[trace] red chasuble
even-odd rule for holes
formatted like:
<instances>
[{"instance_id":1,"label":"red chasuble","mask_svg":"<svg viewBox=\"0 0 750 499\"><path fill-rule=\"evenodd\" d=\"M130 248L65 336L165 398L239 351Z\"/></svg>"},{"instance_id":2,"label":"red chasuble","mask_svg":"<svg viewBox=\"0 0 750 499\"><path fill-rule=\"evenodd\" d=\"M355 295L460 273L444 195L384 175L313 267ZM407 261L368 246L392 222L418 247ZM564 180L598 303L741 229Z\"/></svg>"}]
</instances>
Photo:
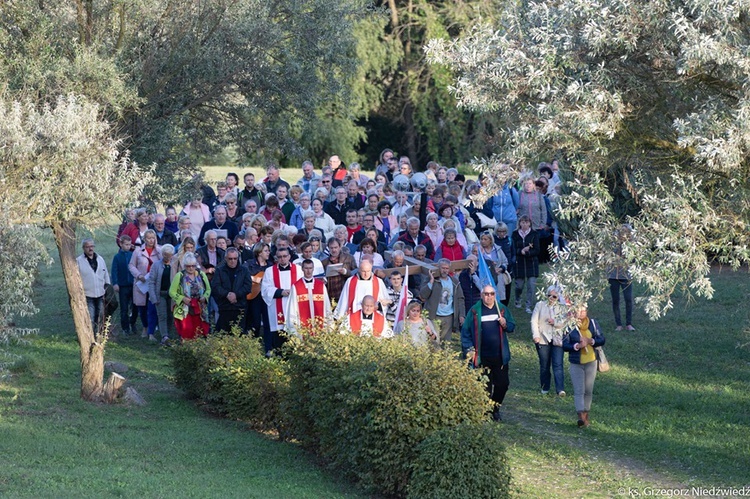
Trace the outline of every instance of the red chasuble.
<instances>
[{"instance_id":1,"label":"red chasuble","mask_svg":"<svg viewBox=\"0 0 750 499\"><path fill-rule=\"evenodd\" d=\"M351 312L353 309L353 305L355 297L357 285L359 281L359 277L355 276L351 279L348 294L348 305L347 312ZM377 277L373 275L371 279L373 283L372 296L376 299L376 303L379 298L379 282Z\"/></svg>"},{"instance_id":2,"label":"red chasuble","mask_svg":"<svg viewBox=\"0 0 750 499\"><path fill-rule=\"evenodd\" d=\"M283 305L282 298L280 297L275 299L275 303L277 314L277 323L280 327L285 324L285 317L283 311ZM274 285L277 289L281 289L280 272L277 264L272 266L272 272ZM291 282L293 283L297 281L297 265L292 264L290 269L291 275Z\"/></svg>"},{"instance_id":3,"label":"red chasuble","mask_svg":"<svg viewBox=\"0 0 750 499\"><path fill-rule=\"evenodd\" d=\"M361 310L349 315L349 321L353 334L359 337L362 329L362 313ZM384 330L385 322L385 317L381 314L377 312L373 312L373 337L379 338Z\"/></svg>"},{"instance_id":4,"label":"red chasuble","mask_svg":"<svg viewBox=\"0 0 750 499\"><path fill-rule=\"evenodd\" d=\"M324 317L324 282L320 279L314 279L312 293L314 318L310 316L309 298L308 289L305 284L303 277L294 283L295 290L297 298L300 321L300 327L313 329L317 327L321 324Z\"/></svg>"}]
</instances>

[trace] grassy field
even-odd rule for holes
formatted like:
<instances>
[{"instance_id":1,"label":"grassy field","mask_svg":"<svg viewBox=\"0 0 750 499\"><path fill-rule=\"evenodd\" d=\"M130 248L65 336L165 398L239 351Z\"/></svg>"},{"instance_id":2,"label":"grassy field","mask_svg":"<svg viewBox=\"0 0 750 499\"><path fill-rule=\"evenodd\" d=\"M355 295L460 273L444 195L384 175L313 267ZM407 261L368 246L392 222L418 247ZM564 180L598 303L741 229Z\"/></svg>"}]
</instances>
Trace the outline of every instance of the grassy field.
<instances>
[{"instance_id":1,"label":"grassy field","mask_svg":"<svg viewBox=\"0 0 750 499\"><path fill-rule=\"evenodd\" d=\"M502 432L506 437L517 497L611 497L681 487L740 487L750 484L750 365L748 361L750 280L746 273L713 272L716 295L710 302L677 300L667 319L651 323L638 311L635 316L636 332L615 332L608 303L594 303L589 314L603 324L612 371L597 376L589 430L578 430L566 364L567 398L539 395L537 356L531 345L527 313L513 308L518 327L512 339L511 388L506 399ZM313 459L292 444L284 444L247 430L241 423L214 418L184 399L172 385L168 351L134 337L108 344L106 358L127 363L129 381L150 403L144 408L93 405L79 401L78 350L58 265L43 271L37 296L42 312L18 325L41 329L27 344L9 347L25 359L0 386L0 445L7 464L0 469L0 496L13 497L357 497L356 489L318 467ZM110 262L114 244L103 242L97 248Z\"/></svg>"},{"instance_id":2,"label":"grassy field","mask_svg":"<svg viewBox=\"0 0 750 499\"><path fill-rule=\"evenodd\" d=\"M241 423L210 416L185 399L170 381L171 369L169 350L133 337L108 342L105 359L123 362L130 368L125 377L149 403L145 407L111 406L86 403L79 399L80 377L79 353L60 268L56 265L42 272L37 294L42 310L37 316L20 321L18 326L40 328L40 334L31 338L29 345L12 345L11 350L24 358L9 378L0 382L0 448L6 464L0 469L0 497L96 497L237 497L278 498L361 497L352 488L316 465L314 459L295 445L278 443L271 437L250 431ZM97 248L109 263L113 253L112 244L101 241Z\"/></svg>"},{"instance_id":3,"label":"grassy field","mask_svg":"<svg viewBox=\"0 0 750 499\"><path fill-rule=\"evenodd\" d=\"M201 168L205 171L206 178L211 184L215 188L216 183L220 181L224 181L228 173L233 172L239 176L240 180L239 187L244 189L243 177L245 173L254 173L256 182L260 182L266 175L265 168L261 167L246 167L216 166L205 166ZM280 177L293 185L302 177L302 169L301 168L284 168L280 169ZM320 175L320 169L316 172Z\"/></svg>"}]
</instances>

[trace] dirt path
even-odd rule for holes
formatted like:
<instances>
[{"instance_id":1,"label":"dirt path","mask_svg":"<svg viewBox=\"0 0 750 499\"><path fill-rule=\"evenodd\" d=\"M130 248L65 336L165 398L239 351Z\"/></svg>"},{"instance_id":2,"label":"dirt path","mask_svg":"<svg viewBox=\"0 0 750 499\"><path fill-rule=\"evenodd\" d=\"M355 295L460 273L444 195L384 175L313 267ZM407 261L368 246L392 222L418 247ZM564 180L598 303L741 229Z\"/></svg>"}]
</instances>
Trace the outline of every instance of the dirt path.
<instances>
[{"instance_id":1,"label":"dirt path","mask_svg":"<svg viewBox=\"0 0 750 499\"><path fill-rule=\"evenodd\" d=\"M514 444L508 449L514 480L514 492L517 497L634 497L645 496L652 489L689 489L689 485L682 483L676 478L657 471L644 463L604 447L596 439L596 427L581 430L577 436L561 431L565 428L560 424L541 423L535 415L518 410L507 410L503 415L503 430L513 435Z\"/></svg>"}]
</instances>

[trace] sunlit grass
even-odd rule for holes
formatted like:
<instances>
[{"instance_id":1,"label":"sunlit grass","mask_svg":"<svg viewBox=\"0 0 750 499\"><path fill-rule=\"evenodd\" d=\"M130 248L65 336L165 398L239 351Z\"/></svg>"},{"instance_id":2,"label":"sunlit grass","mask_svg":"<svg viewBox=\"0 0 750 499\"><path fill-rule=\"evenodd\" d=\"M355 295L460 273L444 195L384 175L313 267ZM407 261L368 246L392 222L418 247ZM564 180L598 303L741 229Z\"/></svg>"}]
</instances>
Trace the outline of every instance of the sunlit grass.
<instances>
[{"instance_id":1,"label":"sunlit grass","mask_svg":"<svg viewBox=\"0 0 750 499\"><path fill-rule=\"evenodd\" d=\"M590 313L604 328L612 370L597 377L591 415L593 426L585 431L576 427L572 388L566 366L566 398L539 395L537 355L532 346L528 314L513 308L518 328L511 338L511 383L500 428L506 437L513 475L513 489L517 497L613 497L623 488L686 486L741 486L750 483L750 365L748 328L750 285L747 273L714 272L715 300L690 302L677 299L674 310L662 321L649 322L641 312L635 313L636 332L615 332L609 303L592 303ZM109 343L105 359L123 362L131 368L125 377L150 403L144 408L88 404L79 400L80 369L76 342L59 267L42 270L37 298L42 313L19 322L24 327L38 327L42 333L27 346L11 347L25 357L14 375L0 385L0 446L8 463L0 472L0 494L11 497L186 497L344 497L356 495L351 485L341 484L293 444L282 444L247 430L243 424L211 417L183 398L170 382L171 370L168 352L137 337ZM108 234L97 234L98 248L109 264L114 248Z\"/></svg>"}]
</instances>

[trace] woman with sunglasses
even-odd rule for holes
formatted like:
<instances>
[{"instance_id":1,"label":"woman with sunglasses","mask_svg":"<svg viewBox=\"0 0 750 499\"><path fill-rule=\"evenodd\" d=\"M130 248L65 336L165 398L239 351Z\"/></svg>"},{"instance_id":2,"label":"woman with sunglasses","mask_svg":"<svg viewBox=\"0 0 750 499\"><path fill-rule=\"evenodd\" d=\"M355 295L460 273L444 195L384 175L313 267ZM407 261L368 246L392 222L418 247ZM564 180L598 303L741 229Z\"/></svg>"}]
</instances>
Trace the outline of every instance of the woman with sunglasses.
<instances>
[{"instance_id":1,"label":"woman with sunglasses","mask_svg":"<svg viewBox=\"0 0 750 499\"><path fill-rule=\"evenodd\" d=\"M175 305L173 312L176 331L183 340L192 339L199 335L206 336L209 331L208 302L211 292L210 284L206 274L198 269L198 262L193 253L187 253L183 259L183 270L177 273L170 286L169 294Z\"/></svg>"},{"instance_id":2,"label":"woman with sunglasses","mask_svg":"<svg viewBox=\"0 0 750 499\"><path fill-rule=\"evenodd\" d=\"M537 302L533 311L531 319L532 338L535 344L540 366L540 382L542 395L546 395L550 389L551 383L550 366L554 377L554 382L557 395L561 397L565 396L564 385L563 354L562 342L565 314L565 310L560 299L561 294L556 286L550 286L547 290L547 300Z\"/></svg>"},{"instance_id":3,"label":"woman with sunglasses","mask_svg":"<svg viewBox=\"0 0 750 499\"><path fill-rule=\"evenodd\" d=\"M233 222L240 227L242 221L243 211L238 205L237 198L234 194L230 193L225 196L226 214L227 220Z\"/></svg>"}]
</instances>

